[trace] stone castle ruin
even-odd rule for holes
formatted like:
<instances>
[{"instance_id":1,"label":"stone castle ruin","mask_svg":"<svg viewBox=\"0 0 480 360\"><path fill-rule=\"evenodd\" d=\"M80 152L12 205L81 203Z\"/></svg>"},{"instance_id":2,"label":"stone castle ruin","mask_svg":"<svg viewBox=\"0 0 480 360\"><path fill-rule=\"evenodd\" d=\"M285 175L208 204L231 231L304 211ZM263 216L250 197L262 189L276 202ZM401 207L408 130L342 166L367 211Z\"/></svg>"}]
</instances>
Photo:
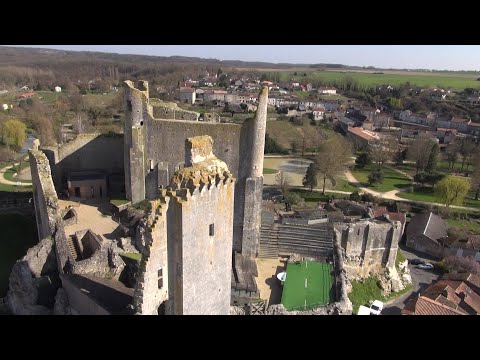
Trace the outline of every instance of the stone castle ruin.
<instances>
[{"instance_id":1,"label":"stone castle ruin","mask_svg":"<svg viewBox=\"0 0 480 360\"><path fill-rule=\"evenodd\" d=\"M155 107L157 100L149 99L148 85L147 81L140 81L135 89L131 81L125 81L126 118L124 132L124 157L126 198L136 203L146 199L157 199L159 189L168 185L173 174L178 170L185 166L185 149L182 145L187 137L210 135L213 140L213 152L225 162L236 179L235 190L233 237L233 250L247 257L254 257L258 255L259 234L263 181L263 164L267 110L268 88L263 88L260 93L258 109L254 118L248 119L242 124L232 124L189 120L175 121L169 118L157 118Z\"/></svg>"},{"instance_id":2,"label":"stone castle ruin","mask_svg":"<svg viewBox=\"0 0 480 360\"><path fill-rule=\"evenodd\" d=\"M228 314L230 307L231 255L232 251L234 187L235 181L226 164L212 153L212 139L208 136L200 136L187 139L186 144L187 149L184 168L176 171L169 188L161 190L160 199L151 201L151 209L147 218L140 226L145 245L134 295L134 306L137 314L157 314L158 310L165 301L165 314Z\"/></svg>"},{"instance_id":3,"label":"stone castle ruin","mask_svg":"<svg viewBox=\"0 0 480 360\"><path fill-rule=\"evenodd\" d=\"M220 123L215 115L205 114L201 120L197 115L148 96L148 82L140 81L137 87L127 80L125 86L126 121L124 135L82 134L68 143L54 147L30 150L30 157L34 190L34 202L39 236L49 248L55 271L41 275L55 277L58 288L54 313L76 314L229 314L232 288L255 288L256 261L258 250L263 179L263 152L265 136L268 88L261 90L259 109L254 118L246 120L242 125ZM82 224L82 207L122 195L134 204L148 204L148 209L137 213L122 225L118 217L118 229L101 234ZM22 273L12 273L10 290L11 308L24 309L13 313L26 313L40 305L35 297L23 302L20 277L26 281L25 269ZM125 259L126 252L142 260ZM65 207L66 200L58 200L68 196L70 203ZM124 280L133 278L129 288ZM125 270L134 271L136 275L125 274ZM25 258L24 263L30 264L33 259ZM80 208L70 205L72 199ZM43 308L36 313L49 312ZM32 279L39 275L31 272Z\"/></svg>"},{"instance_id":4,"label":"stone castle ruin","mask_svg":"<svg viewBox=\"0 0 480 360\"><path fill-rule=\"evenodd\" d=\"M261 89L256 115L241 124L221 123L218 116L182 110L175 104L149 98L147 81L139 81L136 87L131 81L125 81L125 134L81 134L67 144L39 149L39 143L29 152L32 175L34 204L40 243L15 265L11 275L7 304L14 314L228 314L241 308L230 305L259 300L257 258L284 252L318 256L334 263L336 297L335 302L323 308L300 312L288 312L278 304L262 311L271 314L351 314L351 304L347 296L348 282L346 274L353 270L365 273L377 267L390 267L394 263L400 232L396 223L370 220L364 223L321 223L316 229L285 224L262 224L263 163L267 112L268 88ZM115 220L106 198L125 198L131 203L115 213Z\"/></svg>"}]
</instances>

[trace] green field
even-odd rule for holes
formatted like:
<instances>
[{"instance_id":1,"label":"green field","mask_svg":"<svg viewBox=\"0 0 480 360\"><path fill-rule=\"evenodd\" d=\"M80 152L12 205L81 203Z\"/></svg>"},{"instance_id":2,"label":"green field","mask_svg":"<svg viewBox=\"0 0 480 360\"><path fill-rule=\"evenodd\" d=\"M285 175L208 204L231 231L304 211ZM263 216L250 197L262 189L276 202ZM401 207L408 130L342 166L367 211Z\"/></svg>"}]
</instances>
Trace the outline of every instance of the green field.
<instances>
[{"instance_id":1,"label":"green field","mask_svg":"<svg viewBox=\"0 0 480 360\"><path fill-rule=\"evenodd\" d=\"M299 71L295 77L294 72L284 71L286 72L279 72L281 81L287 81L294 79L300 82L303 80L303 74L306 73L307 77L320 79L324 85L336 85L349 79L358 82L363 88L369 88L381 85L386 85L397 86L409 82L412 86L427 87L437 87L455 90L462 90L466 88L480 88L480 81L475 81L480 75L476 74L448 73L415 73L403 72L399 74L386 73L384 74L373 74L374 70L370 72L313 71Z\"/></svg>"},{"instance_id":2,"label":"green field","mask_svg":"<svg viewBox=\"0 0 480 360\"><path fill-rule=\"evenodd\" d=\"M26 254L26 251L37 243L37 231L34 218L15 214L2 214L0 217L0 227L2 230L2 234L0 242L0 297L5 296L8 288L8 281L11 269L15 262Z\"/></svg>"},{"instance_id":3,"label":"green field","mask_svg":"<svg viewBox=\"0 0 480 360\"><path fill-rule=\"evenodd\" d=\"M479 223L474 221L464 220L446 219L447 222L449 227L454 228L462 229L463 230L467 230L475 234L480 234L480 225Z\"/></svg>"},{"instance_id":4,"label":"green field","mask_svg":"<svg viewBox=\"0 0 480 360\"><path fill-rule=\"evenodd\" d=\"M120 253L120 255L125 257L128 258L138 261L140 261L142 257L141 254L137 253Z\"/></svg>"},{"instance_id":5,"label":"green field","mask_svg":"<svg viewBox=\"0 0 480 360\"><path fill-rule=\"evenodd\" d=\"M375 300L379 300L383 302L386 302L402 295L412 290L412 285L408 285L407 287L400 291L395 293L393 292L386 297L382 295L382 290L379 284L379 280L374 277L370 277L362 281L364 282L356 281L351 281L352 291L348 295L353 307L353 314L357 314L360 305L369 306L371 302Z\"/></svg>"},{"instance_id":6,"label":"green field","mask_svg":"<svg viewBox=\"0 0 480 360\"><path fill-rule=\"evenodd\" d=\"M412 184L411 180L406 177L393 169L388 167L383 167L384 178L382 183L371 186L368 183L368 176L375 168L374 164L363 167L365 168L355 168L352 172L353 175L363 186L379 192L387 192L392 190L399 189L403 188Z\"/></svg>"},{"instance_id":7,"label":"green field","mask_svg":"<svg viewBox=\"0 0 480 360\"><path fill-rule=\"evenodd\" d=\"M322 193L317 191L313 191L311 192L308 190L296 188L290 189L290 193L295 193L301 196L305 201L306 202L318 203L319 202L328 201L330 197L327 195L322 195Z\"/></svg>"},{"instance_id":8,"label":"green field","mask_svg":"<svg viewBox=\"0 0 480 360\"><path fill-rule=\"evenodd\" d=\"M412 192L401 192L397 193L397 196L405 199L442 204L442 200L434 191L431 187L418 187ZM474 196L473 192L470 192L463 202L462 206L476 208L480 208L480 200L474 200Z\"/></svg>"},{"instance_id":9,"label":"green field","mask_svg":"<svg viewBox=\"0 0 480 360\"><path fill-rule=\"evenodd\" d=\"M275 174L279 172L279 170L275 169L267 168L263 168L263 174Z\"/></svg>"},{"instance_id":10,"label":"green field","mask_svg":"<svg viewBox=\"0 0 480 360\"><path fill-rule=\"evenodd\" d=\"M289 263L287 267L287 275L283 290L281 302L287 310L304 310L326 305L334 301L334 283L332 274L332 266L329 264L311 261L304 261L299 264Z\"/></svg>"}]
</instances>

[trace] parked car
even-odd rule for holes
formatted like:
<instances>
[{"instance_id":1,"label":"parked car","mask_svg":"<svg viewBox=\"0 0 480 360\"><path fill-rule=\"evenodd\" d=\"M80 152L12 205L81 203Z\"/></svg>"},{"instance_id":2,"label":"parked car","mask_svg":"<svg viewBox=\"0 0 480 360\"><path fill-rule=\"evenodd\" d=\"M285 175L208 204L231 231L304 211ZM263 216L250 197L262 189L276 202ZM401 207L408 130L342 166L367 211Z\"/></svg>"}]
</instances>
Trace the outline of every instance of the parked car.
<instances>
[{"instance_id":1,"label":"parked car","mask_svg":"<svg viewBox=\"0 0 480 360\"><path fill-rule=\"evenodd\" d=\"M380 300L376 300L371 304L370 309L371 315L380 315L384 305L383 302L379 301Z\"/></svg>"},{"instance_id":2,"label":"parked car","mask_svg":"<svg viewBox=\"0 0 480 360\"><path fill-rule=\"evenodd\" d=\"M410 259L408 260L409 264L416 265L423 264L426 262L420 259L416 258L414 259Z\"/></svg>"},{"instance_id":3,"label":"parked car","mask_svg":"<svg viewBox=\"0 0 480 360\"><path fill-rule=\"evenodd\" d=\"M434 265L430 263L427 262L417 265L418 268L423 269L433 269L434 267Z\"/></svg>"}]
</instances>

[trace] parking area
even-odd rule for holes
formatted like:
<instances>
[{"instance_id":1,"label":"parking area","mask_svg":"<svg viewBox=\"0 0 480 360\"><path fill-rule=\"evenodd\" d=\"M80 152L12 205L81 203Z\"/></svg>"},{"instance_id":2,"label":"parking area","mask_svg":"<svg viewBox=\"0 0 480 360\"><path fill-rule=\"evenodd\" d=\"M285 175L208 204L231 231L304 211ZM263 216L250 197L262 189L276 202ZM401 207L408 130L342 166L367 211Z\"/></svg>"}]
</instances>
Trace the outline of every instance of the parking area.
<instances>
[{"instance_id":1,"label":"parking area","mask_svg":"<svg viewBox=\"0 0 480 360\"><path fill-rule=\"evenodd\" d=\"M412 279L412 291L407 293L400 297L386 304L382 313L384 315L399 315L405 304L410 298L418 296L418 293L422 292L430 285L440 277L441 273L434 269L422 269L418 267L418 265L409 264L409 267ZM410 260L415 259L419 259L428 262L436 261L434 259L422 254L414 252L404 246L401 246L401 250L406 258Z\"/></svg>"}]
</instances>

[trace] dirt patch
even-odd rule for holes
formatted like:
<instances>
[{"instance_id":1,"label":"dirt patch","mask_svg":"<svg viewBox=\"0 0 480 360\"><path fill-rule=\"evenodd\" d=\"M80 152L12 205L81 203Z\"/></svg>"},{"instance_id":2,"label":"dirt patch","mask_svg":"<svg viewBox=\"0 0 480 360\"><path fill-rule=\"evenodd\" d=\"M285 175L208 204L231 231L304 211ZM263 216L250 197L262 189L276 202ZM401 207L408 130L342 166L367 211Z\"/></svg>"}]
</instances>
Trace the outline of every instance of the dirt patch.
<instances>
[{"instance_id":1,"label":"dirt patch","mask_svg":"<svg viewBox=\"0 0 480 360\"><path fill-rule=\"evenodd\" d=\"M66 235L68 236L72 235L77 231L89 229L93 231L96 234L101 235L108 239L110 234L120 225L111 218L108 210L110 203L87 204L70 201L59 200L59 205L61 209L65 209L69 206L73 206L78 215L78 223L65 227Z\"/></svg>"},{"instance_id":2,"label":"dirt patch","mask_svg":"<svg viewBox=\"0 0 480 360\"><path fill-rule=\"evenodd\" d=\"M280 257L273 259L261 258L257 260L258 275L257 282L258 289L260 290L260 297L267 301L267 305L278 304L281 302L282 290L282 286L276 275L286 269L286 260Z\"/></svg>"}]
</instances>

